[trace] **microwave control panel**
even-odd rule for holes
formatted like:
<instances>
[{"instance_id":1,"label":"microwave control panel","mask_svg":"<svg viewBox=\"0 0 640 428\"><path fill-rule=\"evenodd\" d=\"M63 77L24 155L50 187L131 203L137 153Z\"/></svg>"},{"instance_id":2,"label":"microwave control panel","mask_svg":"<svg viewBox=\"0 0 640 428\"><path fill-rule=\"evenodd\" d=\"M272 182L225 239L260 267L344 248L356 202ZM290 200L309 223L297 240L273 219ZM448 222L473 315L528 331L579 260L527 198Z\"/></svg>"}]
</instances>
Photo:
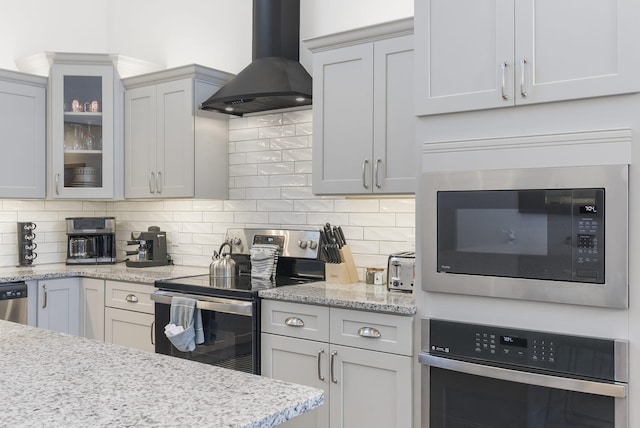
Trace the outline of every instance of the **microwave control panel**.
<instances>
[{"instance_id":1,"label":"microwave control panel","mask_svg":"<svg viewBox=\"0 0 640 428\"><path fill-rule=\"evenodd\" d=\"M575 233L575 245L573 249L573 273L574 279L589 282L604 283L604 229L603 225L604 213L604 189L576 189L573 193L573 225Z\"/></svg>"}]
</instances>

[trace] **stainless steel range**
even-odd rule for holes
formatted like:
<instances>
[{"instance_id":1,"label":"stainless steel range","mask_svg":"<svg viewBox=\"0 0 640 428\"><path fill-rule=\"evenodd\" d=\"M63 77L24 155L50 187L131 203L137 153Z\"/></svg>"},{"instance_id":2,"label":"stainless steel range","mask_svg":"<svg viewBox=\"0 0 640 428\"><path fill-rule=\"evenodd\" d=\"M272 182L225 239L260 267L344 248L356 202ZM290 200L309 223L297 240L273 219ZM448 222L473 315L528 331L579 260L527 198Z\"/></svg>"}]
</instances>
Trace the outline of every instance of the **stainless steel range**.
<instances>
[{"instance_id":1,"label":"stainless steel range","mask_svg":"<svg viewBox=\"0 0 640 428\"><path fill-rule=\"evenodd\" d=\"M258 291L269 288L324 280L324 262L319 259L320 230L233 229L229 229L225 239L231 246L231 257L240 269L235 281L217 281L209 275L180 278L171 280L156 281L155 286L159 289L151 296L155 303L155 324L156 352L260 375L260 302ZM164 328L170 321L171 302L174 297L188 297L196 300L196 307L200 309L204 332L204 343L197 345L194 351L181 352L165 337ZM277 245L280 249L274 278L268 279L252 277L251 248L257 245Z\"/></svg>"}]
</instances>

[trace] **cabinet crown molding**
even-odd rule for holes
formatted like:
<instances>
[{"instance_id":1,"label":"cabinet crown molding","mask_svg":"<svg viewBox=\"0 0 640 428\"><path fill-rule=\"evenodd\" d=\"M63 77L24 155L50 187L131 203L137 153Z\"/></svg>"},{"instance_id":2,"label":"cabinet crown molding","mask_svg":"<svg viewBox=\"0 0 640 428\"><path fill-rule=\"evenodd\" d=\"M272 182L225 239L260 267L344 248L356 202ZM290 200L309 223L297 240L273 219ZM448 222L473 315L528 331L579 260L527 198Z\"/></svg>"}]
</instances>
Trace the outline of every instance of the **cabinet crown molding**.
<instances>
[{"instance_id":1,"label":"cabinet crown molding","mask_svg":"<svg viewBox=\"0 0 640 428\"><path fill-rule=\"evenodd\" d=\"M165 67L148 61L116 54L87 53L51 52L42 52L36 54L16 59L15 62L18 70L24 72L42 76L48 76L52 65L55 64L67 64L76 65L80 64L93 65L105 65L114 66L121 77L125 77L163 69Z\"/></svg>"},{"instance_id":2,"label":"cabinet crown molding","mask_svg":"<svg viewBox=\"0 0 640 428\"><path fill-rule=\"evenodd\" d=\"M314 53L327 50L358 44L391 38L400 36L413 34L414 30L414 21L413 17L409 17L396 20L364 27L331 34L303 40L305 47Z\"/></svg>"},{"instance_id":3,"label":"cabinet crown molding","mask_svg":"<svg viewBox=\"0 0 640 428\"><path fill-rule=\"evenodd\" d=\"M122 80L125 89L130 89L141 86L145 86L152 83L156 84L159 83L173 81L184 78L191 78L204 81L221 86L231 80L236 75L196 64L191 64L183 66L131 77Z\"/></svg>"}]
</instances>

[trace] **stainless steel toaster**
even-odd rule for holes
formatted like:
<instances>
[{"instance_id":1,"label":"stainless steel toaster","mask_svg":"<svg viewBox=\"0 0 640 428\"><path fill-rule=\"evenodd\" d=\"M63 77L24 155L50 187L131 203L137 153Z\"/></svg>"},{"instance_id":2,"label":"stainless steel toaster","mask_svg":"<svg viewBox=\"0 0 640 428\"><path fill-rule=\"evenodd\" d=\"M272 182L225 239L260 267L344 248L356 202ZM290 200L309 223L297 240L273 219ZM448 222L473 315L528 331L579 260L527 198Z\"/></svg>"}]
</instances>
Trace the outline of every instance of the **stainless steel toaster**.
<instances>
[{"instance_id":1,"label":"stainless steel toaster","mask_svg":"<svg viewBox=\"0 0 640 428\"><path fill-rule=\"evenodd\" d=\"M415 279L415 252L406 251L408 252L400 252L391 254L388 259L387 284L388 290L396 290L413 292Z\"/></svg>"}]
</instances>

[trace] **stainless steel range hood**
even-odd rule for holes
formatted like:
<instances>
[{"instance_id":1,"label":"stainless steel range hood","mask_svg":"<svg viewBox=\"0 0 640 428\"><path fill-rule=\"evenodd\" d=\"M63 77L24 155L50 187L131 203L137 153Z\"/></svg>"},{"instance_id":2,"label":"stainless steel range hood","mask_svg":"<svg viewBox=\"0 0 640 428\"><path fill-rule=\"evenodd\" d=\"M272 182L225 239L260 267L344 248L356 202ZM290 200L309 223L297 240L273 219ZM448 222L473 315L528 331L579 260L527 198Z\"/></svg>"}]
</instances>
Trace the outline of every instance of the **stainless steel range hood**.
<instances>
[{"instance_id":1,"label":"stainless steel range hood","mask_svg":"<svg viewBox=\"0 0 640 428\"><path fill-rule=\"evenodd\" d=\"M312 78L299 62L299 42L300 0L253 0L253 61L233 79L199 106L204 110L213 110L228 114L241 116L245 114L301 106L310 105L312 96Z\"/></svg>"}]
</instances>

